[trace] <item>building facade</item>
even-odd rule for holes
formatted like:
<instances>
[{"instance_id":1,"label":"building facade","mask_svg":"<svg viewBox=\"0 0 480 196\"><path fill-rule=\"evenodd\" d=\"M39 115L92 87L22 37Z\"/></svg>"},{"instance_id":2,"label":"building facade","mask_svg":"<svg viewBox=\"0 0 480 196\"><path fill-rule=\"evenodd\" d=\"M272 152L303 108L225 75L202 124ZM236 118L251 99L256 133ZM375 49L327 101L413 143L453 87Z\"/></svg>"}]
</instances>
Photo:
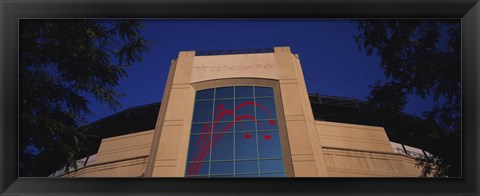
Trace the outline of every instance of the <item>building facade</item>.
<instances>
[{"instance_id":1,"label":"building facade","mask_svg":"<svg viewBox=\"0 0 480 196\"><path fill-rule=\"evenodd\" d=\"M103 139L96 155L80 160L80 167L69 172L59 172L51 176L74 177L116 176L127 177L419 177L422 169L416 166L415 157L422 156L421 150L409 147L410 154L402 154L407 149L403 145L390 141L383 127L323 121L314 118L298 54L291 53L289 46L255 51L238 51L229 53L188 51L179 53L178 58L172 61L155 129L112 137Z\"/></svg>"}]
</instances>

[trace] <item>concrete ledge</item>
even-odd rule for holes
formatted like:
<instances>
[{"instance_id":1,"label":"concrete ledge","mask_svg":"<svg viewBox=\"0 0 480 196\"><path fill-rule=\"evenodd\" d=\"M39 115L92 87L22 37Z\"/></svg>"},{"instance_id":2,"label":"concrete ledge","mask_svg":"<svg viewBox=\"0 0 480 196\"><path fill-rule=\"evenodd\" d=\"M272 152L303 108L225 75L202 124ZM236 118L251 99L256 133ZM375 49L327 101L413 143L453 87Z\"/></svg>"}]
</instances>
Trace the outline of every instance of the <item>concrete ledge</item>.
<instances>
[{"instance_id":1,"label":"concrete ledge","mask_svg":"<svg viewBox=\"0 0 480 196\"><path fill-rule=\"evenodd\" d=\"M149 134L153 134L154 132L154 130L149 130L145 131L129 134L118 136L106 138L103 139L102 142L108 141L112 141L122 139L124 139L132 137L136 137L142 135Z\"/></svg>"},{"instance_id":2,"label":"concrete ledge","mask_svg":"<svg viewBox=\"0 0 480 196\"><path fill-rule=\"evenodd\" d=\"M62 175L57 177L82 177L82 175L89 174L98 174L98 171L112 170L112 171L119 168L131 167L132 166L145 165L148 159L148 156L139 156L135 157L118 160L100 163L95 163L81 168L75 171L72 171L68 173ZM105 176L97 176L100 177L113 177L109 175ZM136 175L132 175L131 177L137 177ZM89 176L85 176L83 177L87 177Z\"/></svg>"},{"instance_id":3,"label":"concrete ledge","mask_svg":"<svg viewBox=\"0 0 480 196\"><path fill-rule=\"evenodd\" d=\"M337 127L354 128L358 128L370 130L377 131L385 131L383 127L374 126L362 125L353 124L345 123L332 122L324 121L315 121L315 124L318 125L336 126Z\"/></svg>"}]
</instances>

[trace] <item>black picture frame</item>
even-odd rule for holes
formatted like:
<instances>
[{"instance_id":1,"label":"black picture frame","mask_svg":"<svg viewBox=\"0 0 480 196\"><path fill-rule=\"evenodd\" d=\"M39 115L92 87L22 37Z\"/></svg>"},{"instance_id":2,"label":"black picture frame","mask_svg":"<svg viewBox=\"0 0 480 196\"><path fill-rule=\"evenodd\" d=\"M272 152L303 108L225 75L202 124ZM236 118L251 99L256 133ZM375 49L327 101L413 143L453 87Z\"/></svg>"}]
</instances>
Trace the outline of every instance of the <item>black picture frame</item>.
<instances>
[{"instance_id":1,"label":"black picture frame","mask_svg":"<svg viewBox=\"0 0 480 196\"><path fill-rule=\"evenodd\" d=\"M409 0L308 0L300 1L260 0L256 1L210 0L195 1L187 0L171 1L167 0L159 1L148 0L138 1L131 0L121 1L66 0L14 1L0 1L1 28L0 106L0 195L66 195L70 194L83 195L109 194L116 195L175 194L209 195L214 194L295 194L350 195L355 194L390 195L479 195L479 189L479 120L479 98L480 18L480 3L476 0L425 0L421 1ZM394 178L390 179L378 178L306 178L284 179L200 179L174 178L18 178L17 164L18 128L18 22L19 18L462 18L462 81L463 173L462 178Z\"/></svg>"}]
</instances>

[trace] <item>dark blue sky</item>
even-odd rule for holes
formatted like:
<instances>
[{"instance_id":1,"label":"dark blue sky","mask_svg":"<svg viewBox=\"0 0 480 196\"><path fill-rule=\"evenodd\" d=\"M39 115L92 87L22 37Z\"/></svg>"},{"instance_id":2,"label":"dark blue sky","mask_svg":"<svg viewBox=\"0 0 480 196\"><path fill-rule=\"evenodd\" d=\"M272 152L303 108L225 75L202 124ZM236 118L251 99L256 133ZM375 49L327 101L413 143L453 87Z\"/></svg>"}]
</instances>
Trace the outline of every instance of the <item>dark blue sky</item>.
<instances>
[{"instance_id":1,"label":"dark blue sky","mask_svg":"<svg viewBox=\"0 0 480 196\"><path fill-rule=\"evenodd\" d=\"M379 68L379 57L367 57L365 51L359 50L357 45L354 41L354 36L358 34L356 24L346 20L337 19L333 20L321 19L274 19L230 20L226 19L204 20L193 19L189 20L181 19L172 19L168 20L145 20L145 28L142 33L147 40L153 40L158 43L151 45L151 51L143 56L143 62L135 64L127 69L128 77L121 80L117 90L125 92L125 96L118 99L123 107L113 111L89 97L91 101L90 105L93 115L87 116L87 122L91 122L128 108L161 101L171 60L178 57L178 51L196 50L200 51L211 50L265 48L280 46L289 46L293 53L299 54L308 92L336 96L355 98L364 100L371 90L369 86L373 85L375 81L384 79L383 71ZM426 101L416 97L410 97L410 102L403 111L420 116L422 111L431 109L432 105L431 97Z\"/></svg>"}]
</instances>

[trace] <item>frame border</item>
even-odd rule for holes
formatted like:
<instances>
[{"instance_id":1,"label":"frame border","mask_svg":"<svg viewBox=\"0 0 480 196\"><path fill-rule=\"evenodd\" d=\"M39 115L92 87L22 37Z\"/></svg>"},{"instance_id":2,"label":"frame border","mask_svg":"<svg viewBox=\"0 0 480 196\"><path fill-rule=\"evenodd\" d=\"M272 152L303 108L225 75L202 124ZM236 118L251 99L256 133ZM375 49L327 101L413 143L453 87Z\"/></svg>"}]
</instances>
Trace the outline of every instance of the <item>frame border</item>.
<instances>
[{"instance_id":1,"label":"frame border","mask_svg":"<svg viewBox=\"0 0 480 196\"><path fill-rule=\"evenodd\" d=\"M223 194L303 194L309 195L318 194L338 195L355 193L362 195L370 194L427 195L480 195L478 166L480 162L479 147L479 108L480 92L479 84L480 68L480 3L476 0L339 0L335 1L325 0L304 0L300 1L260 0L256 1L212 0L195 1L189 0L163 0L159 1L149 0L138 1L130 0L63 0L42 0L38 1L22 0L0 0L0 41L1 45L0 92L0 195L101 194L129 195L156 194L194 194L198 195ZM62 179L54 178L18 178L17 164L18 126L18 63L18 22L19 18L462 18L462 91L463 163L463 178L454 179L426 178L411 179L403 178L321 178L259 179L208 179L168 178L69 178Z\"/></svg>"}]
</instances>

